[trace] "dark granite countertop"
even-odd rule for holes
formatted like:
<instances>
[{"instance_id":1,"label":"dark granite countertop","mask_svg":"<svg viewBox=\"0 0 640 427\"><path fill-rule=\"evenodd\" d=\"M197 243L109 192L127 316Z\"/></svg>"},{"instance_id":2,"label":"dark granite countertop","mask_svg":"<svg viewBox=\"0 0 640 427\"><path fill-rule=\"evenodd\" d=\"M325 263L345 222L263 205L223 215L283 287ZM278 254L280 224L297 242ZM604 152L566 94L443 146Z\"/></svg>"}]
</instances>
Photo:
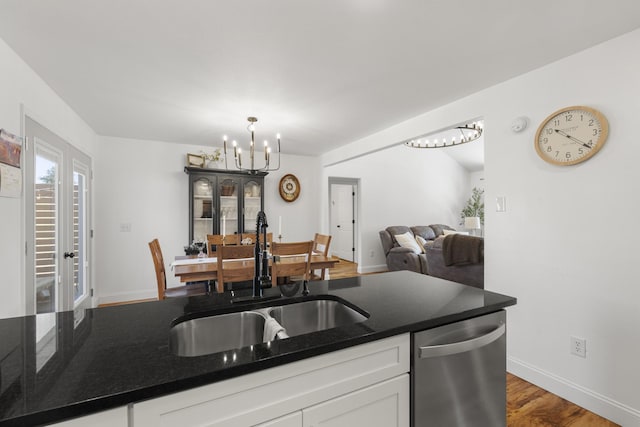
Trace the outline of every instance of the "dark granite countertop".
<instances>
[{"instance_id":1,"label":"dark granite countertop","mask_svg":"<svg viewBox=\"0 0 640 427\"><path fill-rule=\"evenodd\" d=\"M199 386L394 335L426 329L492 312L517 303L515 298L470 287L411 272L403 271L328 281L311 282L309 296L302 297L298 289L287 289L289 295L260 304L231 304L228 294L172 299L85 310L79 313L65 312L0 320L0 425L35 425L60 421ZM174 320L182 317L229 312L325 297L342 299L368 313L368 319L363 322L221 353L194 357L173 356L169 348L169 330ZM266 293L278 293L279 289L268 289ZM55 326L45 335L48 324ZM228 357L232 351L236 357Z\"/></svg>"}]
</instances>

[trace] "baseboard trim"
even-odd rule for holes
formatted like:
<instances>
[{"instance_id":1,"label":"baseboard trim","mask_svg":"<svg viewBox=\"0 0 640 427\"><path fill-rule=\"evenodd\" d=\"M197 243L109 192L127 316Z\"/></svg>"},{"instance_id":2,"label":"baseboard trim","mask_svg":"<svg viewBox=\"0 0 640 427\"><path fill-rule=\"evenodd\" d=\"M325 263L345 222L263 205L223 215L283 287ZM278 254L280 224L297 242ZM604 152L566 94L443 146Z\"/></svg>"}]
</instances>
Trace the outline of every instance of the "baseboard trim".
<instances>
[{"instance_id":1,"label":"baseboard trim","mask_svg":"<svg viewBox=\"0 0 640 427\"><path fill-rule=\"evenodd\" d=\"M386 263L381 265L378 265L362 267L359 264L356 271L360 274L364 274L375 273L384 272L388 270Z\"/></svg>"},{"instance_id":2,"label":"baseboard trim","mask_svg":"<svg viewBox=\"0 0 640 427\"><path fill-rule=\"evenodd\" d=\"M640 411L630 407L561 377L536 367L516 358L507 356L507 371L548 391L618 424L625 427L640 427Z\"/></svg>"},{"instance_id":3,"label":"baseboard trim","mask_svg":"<svg viewBox=\"0 0 640 427\"><path fill-rule=\"evenodd\" d=\"M149 291L132 291L130 292L123 292L107 295L97 297L97 305L130 302L128 301L135 301L148 299L157 298L157 292Z\"/></svg>"}]
</instances>

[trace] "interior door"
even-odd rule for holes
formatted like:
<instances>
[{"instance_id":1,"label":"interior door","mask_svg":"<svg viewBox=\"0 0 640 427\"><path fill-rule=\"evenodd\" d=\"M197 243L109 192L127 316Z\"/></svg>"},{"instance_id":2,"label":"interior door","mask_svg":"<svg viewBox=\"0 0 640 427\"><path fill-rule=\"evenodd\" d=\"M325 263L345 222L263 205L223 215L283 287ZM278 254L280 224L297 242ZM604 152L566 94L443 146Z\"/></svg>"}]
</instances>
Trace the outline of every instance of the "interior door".
<instances>
[{"instance_id":1,"label":"interior door","mask_svg":"<svg viewBox=\"0 0 640 427\"><path fill-rule=\"evenodd\" d=\"M86 308L91 305L89 276L90 246L90 158L27 116L25 130L27 141L25 162L26 264L26 313L43 313Z\"/></svg>"},{"instance_id":2,"label":"interior door","mask_svg":"<svg viewBox=\"0 0 640 427\"><path fill-rule=\"evenodd\" d=\"M331 184L331 220L332 246L332 254L340 258L354 262L355 241L354 240L354 224L355 220L354 215L354 187L350 184Z\"/></svg>"}]
</instances>

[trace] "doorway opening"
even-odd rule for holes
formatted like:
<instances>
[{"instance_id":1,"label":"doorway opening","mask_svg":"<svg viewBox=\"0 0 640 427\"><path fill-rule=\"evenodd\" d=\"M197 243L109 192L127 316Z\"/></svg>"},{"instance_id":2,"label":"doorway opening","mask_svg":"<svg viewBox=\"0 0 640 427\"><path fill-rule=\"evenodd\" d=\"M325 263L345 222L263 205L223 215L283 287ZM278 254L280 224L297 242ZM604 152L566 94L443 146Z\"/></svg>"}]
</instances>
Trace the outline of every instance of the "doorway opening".
<instances>
[{"instance_id":1,"label":"doorway opening","mask_svg":"<svg viewBox=\"0 0 640 427\"><path fill-rule=\"evenodd\" d=\"M329 187L329 227L332 238L332 255L351 262L357 263L359 259L358 241L359 231L359 222L357 219L359 216L359 179L355 178L351 178L329 177L328 181Z\"/></svg>"}]
</instances>

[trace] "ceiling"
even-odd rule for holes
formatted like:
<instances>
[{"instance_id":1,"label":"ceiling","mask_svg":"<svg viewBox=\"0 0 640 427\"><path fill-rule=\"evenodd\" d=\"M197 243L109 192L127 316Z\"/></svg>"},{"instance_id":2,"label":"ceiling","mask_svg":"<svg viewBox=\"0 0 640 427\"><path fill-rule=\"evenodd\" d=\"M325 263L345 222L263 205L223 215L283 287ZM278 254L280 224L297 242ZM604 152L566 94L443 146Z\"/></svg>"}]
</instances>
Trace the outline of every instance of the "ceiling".
<instances>
[{"instance_id":1,"label":"ceiling","mask_svg":"<svg viewBox=\"0 0 640 427\"><path fill-rule=\"evenodd\" d=\"M282 133L282 153L318 155L465 96L640 27L640 3L636 0L601 1L597 0L476 1L394 0L234 0L55 0L1 0L0 5L0 35L99 135L220 146L224 133L231 139L248 140L246 116L257 116L256 138L273 140L276 132Z\"/></svg>"}]
</instances>

